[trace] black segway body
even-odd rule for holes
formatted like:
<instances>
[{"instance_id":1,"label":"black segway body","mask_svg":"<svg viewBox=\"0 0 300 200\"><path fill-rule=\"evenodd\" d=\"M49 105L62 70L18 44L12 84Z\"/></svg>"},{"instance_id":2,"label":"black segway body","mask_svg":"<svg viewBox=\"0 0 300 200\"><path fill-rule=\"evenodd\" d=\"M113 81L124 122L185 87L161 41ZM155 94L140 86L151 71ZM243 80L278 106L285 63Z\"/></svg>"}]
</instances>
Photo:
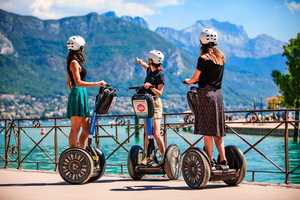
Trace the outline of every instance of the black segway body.
<instances>
[{"instance_id":1,"label":"black segway body","mask_svg":"<svg viewBox=\"0 0 300 200\"><path fill-rule=\"evenodd\" d=\"M195 115L196 108L197 102L198 91L198 87L192 86L188 92L187 92L186 96L188 104L193 114Z\"/></svg>"},{"instance_id":2,"label":"black segway body","mask_svg":"<svg viewBox=\"0 0 300 200\"><path fill-rule=\"evenodd\" d=\"M183 159L182 166L182 172L185 182L192 188L202 188L206 185L208 181L212 181L223 180L226 184L234 186L239 184L244 179L246 172L246 161L245 157L239 148L235 146L230 145L225 147L225 152L228 163L228 165L221 165L217 164L215 167L211 167L211 163L205 151L199 148L193 148L189 150L186 154Z\"/></svg>"},{"instance_id":3,"label":"black segway body","mask_svg":"<svg viewBox=\"0 0 300 200\"><path fill-rule=\"evenodd\" d=\"M229 178L225 180L226 179L220 179L222 180L227 184L233 186L235 186L242 182L246 174L247 166L246 159L242 151L236 146L232 145L229 145L225 147L225 155L227 159L228 163L230 169L234 169L236 171L235 176Z\"/></svg>"},{"instance_id":4,"label":"black segway body","mask_svg":"<svg viewBox=\"0 0 300 200\"><path fill-rule=\"evenodd\" d=\"M178 179L180 175L181 157L179 148L175 145L170 145L166 150L165 154L165 158L163 162L158 160L156 156L152 154L155 148L154 145L154 139L152 131L152 123L151 119L154 115L154 101L152 95L142 92L143 86L139 87L132 87L128 89L136 89L137 93L132 96L132 103L136 116L140 118L145 118L149 141L147 155L144 152L143 148L137 145L133 146L130 151L127 162L128 166L128 171L131 178L135 180L139 180L146 174L166 174L171 180ZM149 163L146 165L141 164L142 160L146 157L152 160L152 164Z\"/></svg>"},{"instance_id":5,"label":"black segway body","mask_svg":"<svg viewBox=\"0 0 300 200\"><path fill-rule=\"evenodd\" d=\"M176 180L180 177L182 158L181 160L181 155L180 150L177 145L173 144L169 145L167 149L166 148L164 163L163 162L164 170L170 180Z\"/></svg>"},{"instance_id":6,"label":"black segway body","mask_svg":"<svg viewBox=\"0 0 300 200\"><path fill-rule=\"evenodd\" d=\"M117 94L115 88L110 86L106 86L108 87L100 87L98 95L96 96L95 107L95 112L98 114L105 114L110 110L111 110L114 104L115 104Z\"/></svg>"},{"instance_id":7,"label":"black segway body","mask_svg":"<svg viewBox=\"0 0 300 200\"><path fill-rule=\"evenodd\" d=\"M225 147L225 155L228 161L228 165L222 165L218 164L214 167L212 167L211 162L208 157L205 151L199 148L193 148L189 150L186 154L183 159L182 166L182 172L185 182L192 188L200 188L204 187L207 183L209 181L223 180L226 184L231 185L237 185L244 179L246 172L246 159L244 155L238 147L231 145ZM198 94L198 87L191 87L187 94L187 101L190 108L194 115L196 109Z\"/></svg>"},{"instance_id":8,"label":"black segway body","mask_svg":"<svg viewBox=\"0 0 300 200\"><path fill-rule=\"evenodd\" d=\"M138 118L152 118L154 115L154 101L152 95L146 93L144 94L134 94L131 99L134 110L135 113Z\"/></svg>"},{"instance_id":9,"label":"black segway body","mask_svg":"<svg viewBox=\"0 0 300 200\"><path fill-rule=\"evenodd\" d=\"M97 180L102 177L106 168L106 163L105 156L102 152L102 151L95 147L92 147L96 153L98 157L99 158L94 159L94 169L90 178L87 182L93 182ZM87 146L86 149L90 154L92 157L93 159L93 152L90 148L90 146Z\"/></svg>"},{"instance_id":10,"label":"black segway body","mask_svg":"<svg viewBox=\"0 0 300 200\"><path fill-rule=\"evenodd\" d=\"M91 177L93 172L94 166L94 162L93 162L91 154L86 150L81 148L75 147L71 148L69 148L62 152L59 159L59 164L58 169L61 176L65 181L71 184L82 184L87 182Z\"/></svg>"},{"instance_id":11,"label":"black segway body","mask_svg":"<svg viewBox=\"0 0 300 200\"><path fill-rule=\"evenodd\" d=\"M60 156L58 169L61 176L65 181L71 184L82 184L88 182L93 182L99 179L104 173L106 165L105 161L105 157L103 153L98 149L92 146L92 140L95 130L97 118L97 114L105 114L111 109L115 102L116 98L116 89L112 87L100 87L99 92L96 98L95 105L95 109L90 121L90 126L88 142L88 146L84 149L78 147L74 147L66 149Z\"/></svg>"}]
</instances>

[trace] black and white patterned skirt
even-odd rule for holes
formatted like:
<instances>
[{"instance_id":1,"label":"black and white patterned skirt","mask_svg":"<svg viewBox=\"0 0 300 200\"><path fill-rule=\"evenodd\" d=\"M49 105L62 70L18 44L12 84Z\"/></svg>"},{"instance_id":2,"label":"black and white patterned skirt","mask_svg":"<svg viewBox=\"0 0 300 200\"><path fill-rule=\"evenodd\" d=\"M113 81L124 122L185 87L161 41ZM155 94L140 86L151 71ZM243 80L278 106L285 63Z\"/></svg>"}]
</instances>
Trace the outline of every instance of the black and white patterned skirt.
<instances>
[{"instance_id":1,"label":"black and white patterned skirt","mask_svg":"<svg viewBox=\"0 0 300 200\"><path fill-rule=\"evenodd\" d=\"M198 98L195 116L195 129L194 134L199 134L203 135L212 136L222 137L226 135L225 128L225 123L224 108L222 94L221 90L215 88L211 86L206 86L206 87L198 89Z\"/></svg>"}]
</instances>

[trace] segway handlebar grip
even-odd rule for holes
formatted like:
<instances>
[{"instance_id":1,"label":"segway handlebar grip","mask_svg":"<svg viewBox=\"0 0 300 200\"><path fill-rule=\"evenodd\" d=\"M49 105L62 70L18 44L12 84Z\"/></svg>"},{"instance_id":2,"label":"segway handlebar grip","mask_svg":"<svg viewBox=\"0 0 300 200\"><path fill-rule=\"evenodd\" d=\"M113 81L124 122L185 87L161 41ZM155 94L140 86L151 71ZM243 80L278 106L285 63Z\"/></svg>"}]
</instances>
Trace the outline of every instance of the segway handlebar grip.
<instances>
[{"instance_id":1,"label":"segway handlebar grip","mask_svg":"<svg viewBox=\"0 0 300 200\"><path fill-rule=\"evenodd\" d=\"M138 86L134 87L129 87L129 89L132 89L139 90L145 87L143 86ZM154 88L156 86L152 85L151 84L150 88Z\"/></svg>"}]
</instances>

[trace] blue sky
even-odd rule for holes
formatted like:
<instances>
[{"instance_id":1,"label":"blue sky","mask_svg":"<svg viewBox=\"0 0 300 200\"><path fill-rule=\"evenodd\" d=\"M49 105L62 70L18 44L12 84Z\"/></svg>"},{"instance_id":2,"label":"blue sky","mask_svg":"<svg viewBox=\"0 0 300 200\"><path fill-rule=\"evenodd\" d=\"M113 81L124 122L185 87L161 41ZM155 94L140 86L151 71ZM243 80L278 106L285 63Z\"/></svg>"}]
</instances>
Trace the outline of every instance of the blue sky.
<instances>
[{"instance_id":1,"label":"blue sky","mask_svg":"<svg viewBox=\"0 0 300 200\"><path fill-rule=\"evenodd\" d=\"M152 31L159 27L169 27L181 30L193 25L199 20L206 20L215 19L221 22L226 21L239 26L243 26L249 37L253 38L261 34L266 34L287 43L289 39L295 38L300 31L300 0L154 0L150 1L144 0L25 0L0 0L0 8L17 14L35 16L41 19L57 19L69 16L74 16L85 15L91 12L96 12L100 14L110 11L115 11L118 16L128 15L133 17L138 16L143 17L148 23Z\"/></svg>"}]
</instances>

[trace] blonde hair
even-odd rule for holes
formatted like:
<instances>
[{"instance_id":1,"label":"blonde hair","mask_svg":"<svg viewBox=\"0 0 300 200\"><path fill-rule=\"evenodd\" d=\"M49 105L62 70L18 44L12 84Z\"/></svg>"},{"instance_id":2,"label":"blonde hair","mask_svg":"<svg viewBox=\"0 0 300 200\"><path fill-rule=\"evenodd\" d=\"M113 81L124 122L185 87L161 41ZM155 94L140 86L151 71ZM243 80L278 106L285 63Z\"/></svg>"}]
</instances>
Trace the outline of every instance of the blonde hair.
<instances>
[{"instance_id":1,"label":"blonde hair","mask_svg":"<svg viewBox=\"0 0 300 200\"><path fill-rule=\"evenodd\" d=\"M224 65L226 61L226 58L222 51L219 50L216 45L210 44L203 44L200 49L200 56L208 55L206 56L216 64L219 65Z\"/></svg>"}]
</instances>

